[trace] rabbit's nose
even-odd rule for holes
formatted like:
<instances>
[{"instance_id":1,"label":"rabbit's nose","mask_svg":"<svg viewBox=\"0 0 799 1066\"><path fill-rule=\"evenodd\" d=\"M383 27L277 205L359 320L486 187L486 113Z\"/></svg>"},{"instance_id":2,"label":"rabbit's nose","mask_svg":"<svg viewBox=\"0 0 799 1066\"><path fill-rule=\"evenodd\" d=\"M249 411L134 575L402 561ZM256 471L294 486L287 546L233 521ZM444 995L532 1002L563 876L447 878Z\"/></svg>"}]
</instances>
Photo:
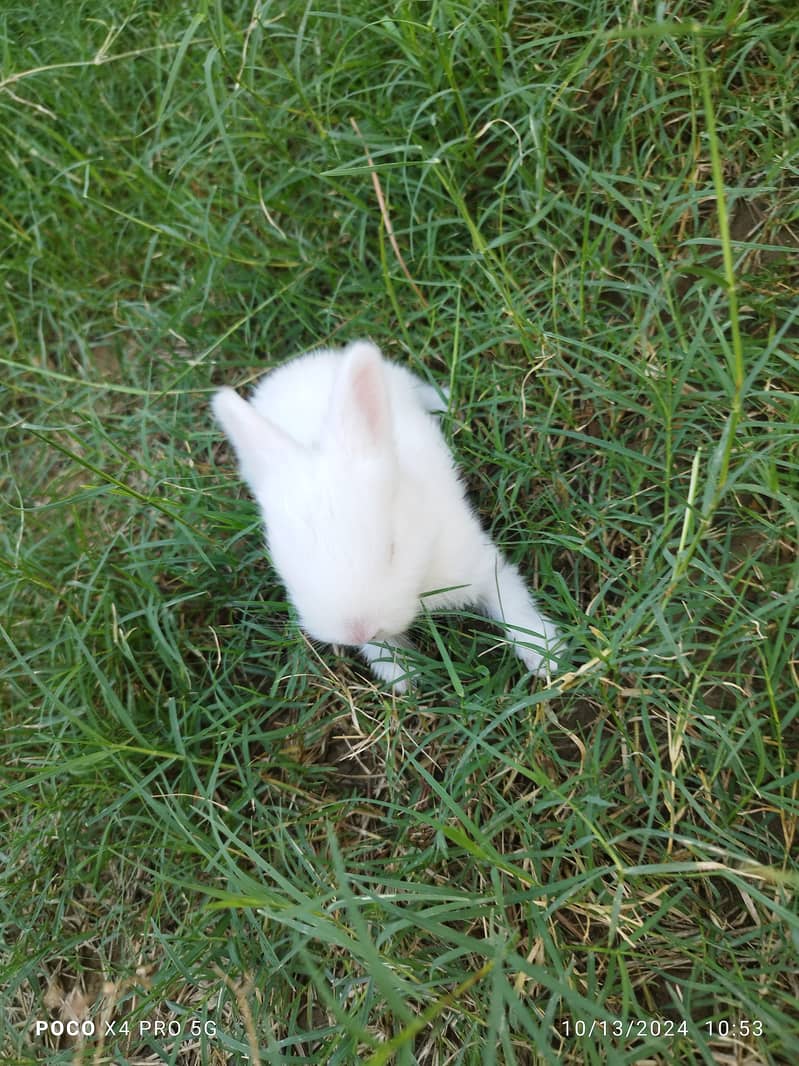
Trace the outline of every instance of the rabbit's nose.
<instances>
[{"instance_id":1,"label":"rabbit's nose","mask_svg":"<svg viewBox=\"0 0 799 1066\"><path fill-rule=\"evenodd\" d=\"M367 622L362 620L355 620L349 623L348 630L350 642L355 645L360 645L368 643L374 639L375 634L374 627Z\"/></svg>"}]
</instances>

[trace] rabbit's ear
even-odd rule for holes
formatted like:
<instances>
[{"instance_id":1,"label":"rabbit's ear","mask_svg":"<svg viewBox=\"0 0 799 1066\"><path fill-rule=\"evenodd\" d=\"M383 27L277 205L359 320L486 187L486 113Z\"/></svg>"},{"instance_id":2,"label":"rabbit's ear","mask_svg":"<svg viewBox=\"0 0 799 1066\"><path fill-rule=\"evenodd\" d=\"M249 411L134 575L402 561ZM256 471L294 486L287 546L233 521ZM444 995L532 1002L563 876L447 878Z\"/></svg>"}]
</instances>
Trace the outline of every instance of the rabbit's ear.
<instances>
[{"instance_id":1,"label":"rabbit's ear","mask_svg":"<svg viewBox=\"0 0 799 1066\"><path fill-rule=\"evenodd\" d=\"M391 416L384 365L379 348L368 342L355 342L346 348L344 362L334 389L331 411L331 440L357 452L369 451L390 445L392 437Z\"/></svg>"},{"instance_id":2,"label":"rabbit's ear","mask_svg":"<svg viewBox=\"0 0 799 1066\"><path fill-rule=\"evenodd\" d=\"M242 466L249 466L251 462L257 461L259 465L294 451L298 448L297 443L277 426L257 413L251 404L240 397L232 388L224 387L216 393L212 402L213 413L232 445Z\"/></svg>"}]
</instances>

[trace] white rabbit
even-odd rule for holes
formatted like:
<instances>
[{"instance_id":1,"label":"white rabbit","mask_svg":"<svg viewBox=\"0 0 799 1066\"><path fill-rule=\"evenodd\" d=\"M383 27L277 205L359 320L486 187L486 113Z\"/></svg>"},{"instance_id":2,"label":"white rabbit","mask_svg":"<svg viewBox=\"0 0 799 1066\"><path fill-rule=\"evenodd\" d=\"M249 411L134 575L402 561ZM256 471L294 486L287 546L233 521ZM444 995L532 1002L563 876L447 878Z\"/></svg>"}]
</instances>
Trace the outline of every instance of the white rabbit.
<instances>
[{"instance_id":1,"label":"white rabbit","mask_svg":"<svg viewBox=\"0 0 799 1066\"><path fill-rule=\"evenodd\" d=\"M407 669L398 650L409 646L403 635L420 611L475 606L503 624L516 653L528 670L541 676L555 670L562 642L555 625L539 612L517 569L498 551L472 511L434 412L443 409L438 393L411 372L384 359L374 344L358 340L342 350L323 350L301 355L264 376L248 403L230 388L222 388L213 399L213 413L235 449L242 474L262 510L271 559L309 636L329 644L356 646L376 676L404 692Z\"/></svg>"}]
</instances>

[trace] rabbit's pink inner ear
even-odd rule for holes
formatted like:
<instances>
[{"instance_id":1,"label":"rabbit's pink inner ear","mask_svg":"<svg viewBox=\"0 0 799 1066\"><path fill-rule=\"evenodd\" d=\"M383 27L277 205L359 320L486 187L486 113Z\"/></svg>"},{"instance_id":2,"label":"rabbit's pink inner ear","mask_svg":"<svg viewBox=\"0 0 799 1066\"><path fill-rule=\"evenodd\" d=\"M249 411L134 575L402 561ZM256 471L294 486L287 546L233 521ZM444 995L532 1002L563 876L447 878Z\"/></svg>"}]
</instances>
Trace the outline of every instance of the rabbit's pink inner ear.
<instances>
[{"instance_id":1,"label":"rabbit's pink inner ear","mask_svg":"<svg viewBox=\"0 0 799 1066\"><path fill-rule=\"evenodd\" d=\"M380 362L371 362L356 368L352 381L354 399L373 441L377 443L384 438L388 419L388 405L382 366Z\"/></svg>"},{"instance_id":2,"label":"rabbit's pink inner ear","mask_svg":"<svg viewBox=\"0 0 799 1066\"><path fill-rule=\"evenodd\" d=\"M337 431L345 442L362 446L366 444L375 446L387 443L390 439L390 411L383 364L379 351L372 345L364 343L352 346L340 380L334 417L338 424Z\"/></svg>"}]
</instances>

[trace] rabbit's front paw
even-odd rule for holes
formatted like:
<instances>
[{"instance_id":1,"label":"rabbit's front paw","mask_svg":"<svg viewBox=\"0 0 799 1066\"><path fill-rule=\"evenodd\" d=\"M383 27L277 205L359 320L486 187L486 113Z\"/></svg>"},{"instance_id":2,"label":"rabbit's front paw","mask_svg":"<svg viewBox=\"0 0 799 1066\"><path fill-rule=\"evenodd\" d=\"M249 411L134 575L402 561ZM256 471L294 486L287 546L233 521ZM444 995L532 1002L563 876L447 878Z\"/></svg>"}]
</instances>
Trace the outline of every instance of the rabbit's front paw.
<instances>
[{"instance_id":1,"label":"rabbit's front paw","mask_svg":"<svg viewBox=\"0 0 799 1066\"><path fill-rule=\"evenodd\" d=\"M382 681L387 683L397 694L406 693L409 687L407 664L403 661L400 646L392 642L384 644L368 644L361 646L359 650L364 659L368 662L373 674Z\"/></svg>"}]
</instances>

